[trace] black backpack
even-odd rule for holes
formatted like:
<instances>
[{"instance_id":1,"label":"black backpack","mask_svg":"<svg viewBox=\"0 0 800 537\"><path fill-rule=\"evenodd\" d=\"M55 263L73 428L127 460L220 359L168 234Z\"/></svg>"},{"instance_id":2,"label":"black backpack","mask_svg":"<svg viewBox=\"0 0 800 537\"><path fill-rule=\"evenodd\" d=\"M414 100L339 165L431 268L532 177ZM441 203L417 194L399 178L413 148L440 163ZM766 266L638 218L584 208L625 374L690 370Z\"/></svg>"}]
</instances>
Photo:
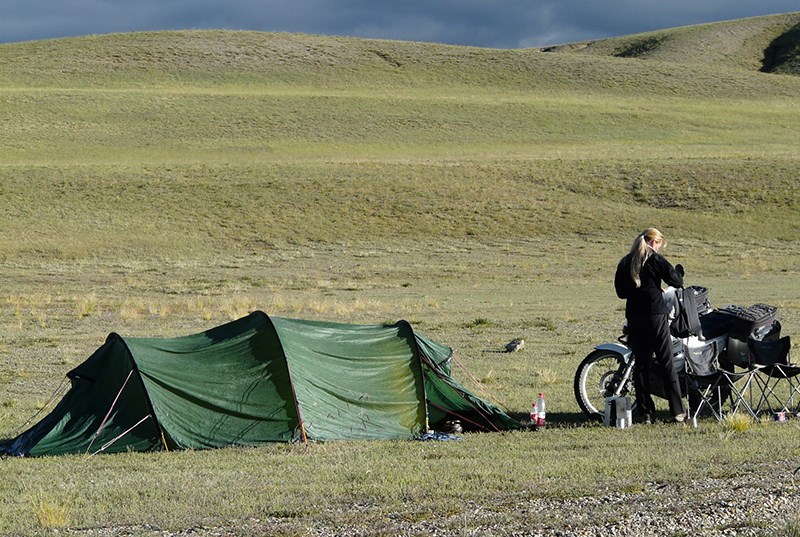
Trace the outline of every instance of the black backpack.
<instances>
[{"instance_id":1,"label":"black backpack","mask_svg":"<svg viewBox=\"0 0 800 537\"><path fill-rule=\"evenodd\" d=\"M674 337L683 338L693 335L698 336L702 336L702 329L698 313L697 296L692 288L681 288L676 290L675 293L678 305L676 314L676 318L672 321L670 328L671 333Z\"/></svg>"}]
</instances>

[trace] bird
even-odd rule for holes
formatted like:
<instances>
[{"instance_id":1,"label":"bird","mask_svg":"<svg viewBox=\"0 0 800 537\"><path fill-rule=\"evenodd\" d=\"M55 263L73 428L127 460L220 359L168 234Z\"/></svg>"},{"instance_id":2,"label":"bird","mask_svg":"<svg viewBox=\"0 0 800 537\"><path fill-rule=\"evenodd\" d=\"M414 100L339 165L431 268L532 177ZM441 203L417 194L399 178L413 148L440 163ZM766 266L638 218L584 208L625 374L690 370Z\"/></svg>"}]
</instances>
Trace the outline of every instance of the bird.
<instances>
[{"instance_id":1,"label":"bird","mask_svg":"<svg viewBox=\"0 0 800 537\"><path fill-rule=\"evenodd\" d=\"M506 344L505 349L506 347L506 352L515 352L523 349L525 344L523 339L515 339Z\"/></svg>"}]
</instances>

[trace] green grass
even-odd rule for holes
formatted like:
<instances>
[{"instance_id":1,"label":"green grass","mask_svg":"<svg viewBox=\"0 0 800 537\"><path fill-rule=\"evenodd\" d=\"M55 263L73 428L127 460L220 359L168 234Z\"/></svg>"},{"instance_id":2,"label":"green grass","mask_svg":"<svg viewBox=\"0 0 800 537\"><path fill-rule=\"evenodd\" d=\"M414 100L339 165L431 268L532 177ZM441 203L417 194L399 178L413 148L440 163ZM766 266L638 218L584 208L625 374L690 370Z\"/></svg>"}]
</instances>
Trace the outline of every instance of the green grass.
<instances>
[{"instance_id":1,"label":"green grass","mask_svg":"<svg viewBox=\"0 0 800 537\"><path fill-rule=\"evenodd\" d=\"M477 531L487 511L508 531L529 527L526 508L541 499L601 498L611 489L648 496L657 484L728 476L735 471L788 473L800 464L795 423L703 424L698 430L661 425L616 432L585 423L572 396L573 370L594 345L617 338L624 311L609 282L616 263L640 229L654 224L668 234L667 257L686 266L690 283L709 286L713 304L777 304L786 334L800 327L799 273L800 77L758 72L758 52L789 31L797 15L662 32L644 60L601 52L642 45L642 35L595 45L584 54L480 49L414 43L245 32L169 32L97 36L0 46L0 393L0 436L13 435L56 394L66 372L86 359L113 330L127 336L169 336L194 333L261 308L273 315L365 323L410 320L423 334L455 347L454 377L523 418L539 390L547 394L550 426L544 433L470 434L453 443L356 442L209 451L2 461L0 533L18 535L128 527L131 533L237 528L240 534L262 535L271 524L287 536L350 525L368 534L390 534L399 519L463 534ZM508 340L525 338L522 352L501 353ZM563 529L568 523L547 512L544 523ZM616 514L599 508L595 516L611 522Z\"/></svg>"},{"instance_id":2,"label":"green grass","mask_svg":"<svg viewBox=\"0 0 800 537\"><path fill-rule=\"evenodd\" d=\"M338 524L349 524L369 533L389 530L392 517L456 529L476 506L508 514L508 527L524 527L530 515L516 506L543 498L559 498L565 502L609 488L620 493L646 493L653 483L675 483L677 468L711 467L706 476L723 479L732 473L757 472L762 465L763 446L786 451L794 449L791 435L782 434L774 427L764 426L735 437L720 438L714 425L695 431L655 427L622 433L595 427L549 430L542 433L525 433L472 435L464 441L436 444L399 442L350 442L308 446L271 446L255 449L227 449L218 451L120 455L87 459L70 455L53 460L4 461L4 493L14 500L3 509L15 522L4 517L3 531L33 534L40 527L56 527L65 517L74 529L109 524L170 530L215 526L230 520L240 528L270 522L286 530L301 531L304 527L333 529ZM679 443L684 449L665 454L658 451L657 445ZM53 521L42 525L37 517L44 512L53 514ZM55 484L49 476L55 464L60 474ZM626 462L631 451L637 452L637 462Z\"/></svg>"}]
</instances>

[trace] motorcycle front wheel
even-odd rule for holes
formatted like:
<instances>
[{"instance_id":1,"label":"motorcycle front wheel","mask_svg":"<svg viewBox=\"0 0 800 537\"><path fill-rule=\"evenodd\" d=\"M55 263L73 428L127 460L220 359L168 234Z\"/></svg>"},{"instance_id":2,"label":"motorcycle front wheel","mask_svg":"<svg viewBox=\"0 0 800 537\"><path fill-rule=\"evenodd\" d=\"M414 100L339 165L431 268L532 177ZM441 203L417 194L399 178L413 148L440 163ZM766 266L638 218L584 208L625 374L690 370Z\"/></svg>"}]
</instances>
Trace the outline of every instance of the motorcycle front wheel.
<instances>
[{"instance_id":1,"label":"motorcycle front wheel","mask_svg":"<svg viewBox=\"0 0 800 537\"><path fill-rule=\"evenodd\" d=\"M575 375L574 384L574 391L575 397L582 411L591 419L601 420L604 414L606 397L613 396L622 380L626 364L622 355L616 352L607 350L595 350L587 356L579 365ZM630 377L620 391L619 395L633 395L632 382Z\"/></svg>"}]
</instances>

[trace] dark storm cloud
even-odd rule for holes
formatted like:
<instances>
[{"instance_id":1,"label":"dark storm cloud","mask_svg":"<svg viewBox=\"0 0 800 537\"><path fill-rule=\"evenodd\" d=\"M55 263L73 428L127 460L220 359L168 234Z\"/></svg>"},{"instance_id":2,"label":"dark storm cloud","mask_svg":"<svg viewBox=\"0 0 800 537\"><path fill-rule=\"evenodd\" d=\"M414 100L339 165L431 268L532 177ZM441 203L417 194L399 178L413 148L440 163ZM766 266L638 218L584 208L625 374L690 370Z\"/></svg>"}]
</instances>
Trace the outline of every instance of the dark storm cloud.
<instances>
[{"instance_id":1,"label":"dark storm cloud","mask_svg":"<svg viewBox=\"0 0 800 537\"><path fill-rule=\"evenodd\" d=\"M0 20L0 43L117 32L176 29L232 29L291 32L432 42L502 48L533 47L636 33L665 28L800 10L799 0L671 0L505 0L340 0L67 0L47 3L45 8L40 0L4 0Z\"/></svg>"}]
</instances>

